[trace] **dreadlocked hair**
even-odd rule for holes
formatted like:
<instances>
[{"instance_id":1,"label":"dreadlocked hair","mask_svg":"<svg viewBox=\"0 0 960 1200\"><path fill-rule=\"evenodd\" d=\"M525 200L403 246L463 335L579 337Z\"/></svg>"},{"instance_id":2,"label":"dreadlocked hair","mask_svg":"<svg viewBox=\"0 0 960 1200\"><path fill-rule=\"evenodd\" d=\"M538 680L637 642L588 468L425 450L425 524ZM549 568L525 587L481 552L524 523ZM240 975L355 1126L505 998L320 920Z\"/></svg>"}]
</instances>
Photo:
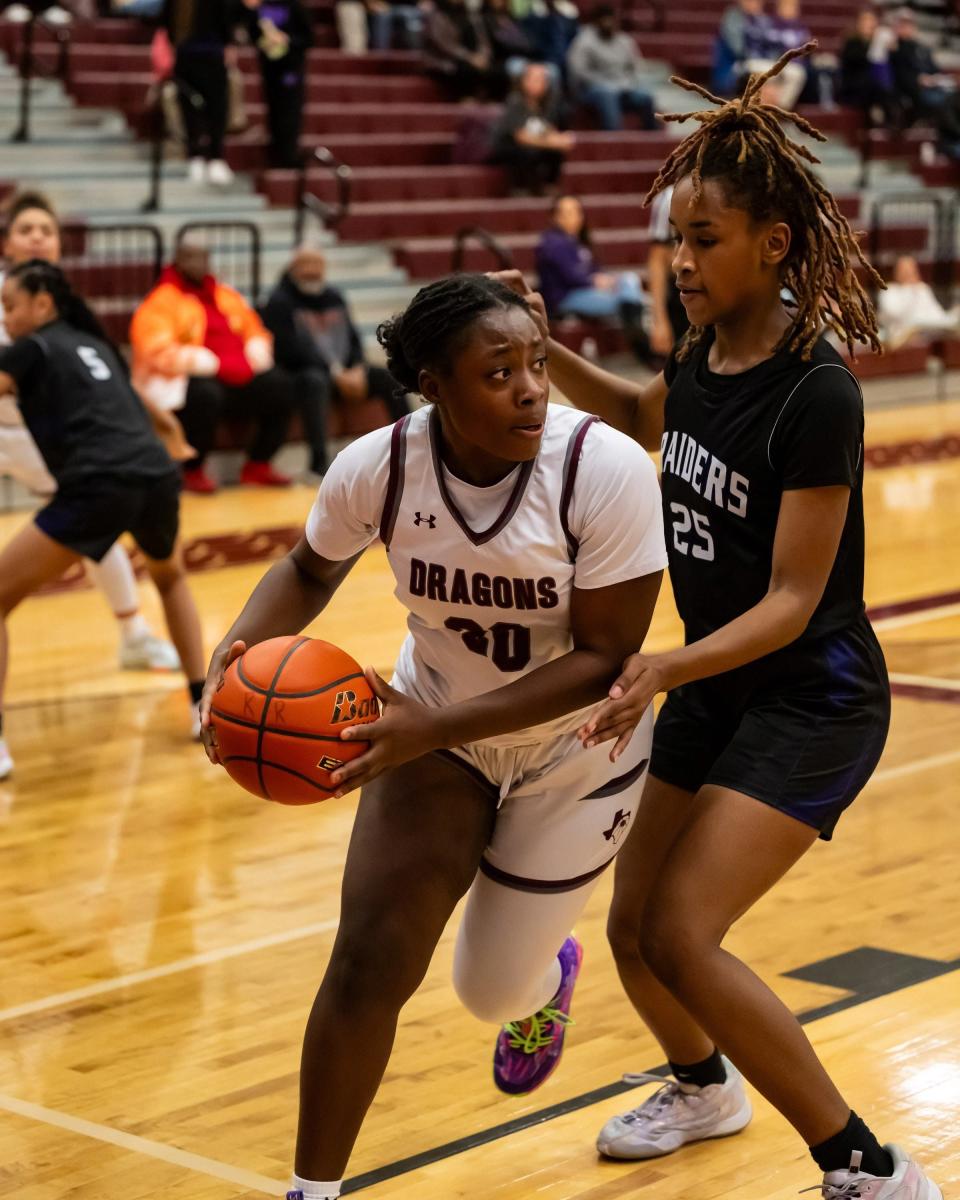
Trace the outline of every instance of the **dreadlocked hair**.
<instances>
[{"instance_id":1,"label":"dreadlocked hair","mask_svg":"<svg viewBox=\"0 0 960 1200\"><path fill-rule=\"evenodd\" d=\"M32 259L11 268L7 275L8 279L16 280L18 287L34 296L45 293L50 295L60 318L75 329L99 339L115 350L112 342L97 317L82 298L74 292L67 277L59 266L40 259Z\"/></svg>"},{"instance_id":2,"label":"dreadlocked hair","mask_svg":"<svg viewBox=\"0 0 960 1200\"><path fill-rule=\"evenodd\" d=\"M674 76L671 82L720 106L711 110L661 116L665 121L696 121L699 127L680 142L666 160L644 201L645 205L666 188L689 174L693 184L692 204L701 198L705 180L718 179L730 204L745 211L758 223L778 217L791 227L791 247L782 267L782 284L793 294L796 304L795 318L774 350L786 349L808 359L825 326L835 332L852 356L855 341L881 352L875 309L854 270L861 263L871 285L880 289L886 285L864 256L834 197L807 166L820 161L808 148L787 137L781 121L789 120L804 134L821 143L828 139L801 116L760 100L761 90L792 60L809 54L818 46L815 40L784 54L767 72L751 74L741 97L726 102L697 84ZM707 329L693 325L678 348L677 357L682 362L703 339Z\"/></svg>"},{"instance_id":3,"label":"dreadlocked hair","mask_svg":"<svg viewBox=\"0 0 960 1200\"><path fill-rule=\"evenodd\" d=\"M525 300L500 282L482 274L457 274L431 284L418 291L406 310L377 327L377 338L387 353L387 369L406 391L416 393L420 391L419 376L423 369L449 371L456 352L462 347L466 332L476 319L488 311L518 308L529 311Z\"/></svg>"}]
</instances>

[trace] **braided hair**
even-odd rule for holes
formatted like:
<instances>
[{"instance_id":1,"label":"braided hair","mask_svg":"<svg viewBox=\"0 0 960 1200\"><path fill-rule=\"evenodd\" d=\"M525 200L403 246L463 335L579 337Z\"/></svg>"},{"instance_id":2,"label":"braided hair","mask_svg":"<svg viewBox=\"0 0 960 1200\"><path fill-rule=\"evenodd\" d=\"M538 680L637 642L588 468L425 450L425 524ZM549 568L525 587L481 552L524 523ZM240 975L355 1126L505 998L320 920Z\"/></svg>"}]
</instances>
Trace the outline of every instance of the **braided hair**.
<instances>
[{"instance_id":1,"label":"braided hair","mask_svg":"<svg viewBox=\"0 0 960 1200\"><path fill-rule=\"evenodd\" d=\"M762 88L791 61L815 50L816 41L786 52L767 72L751 74L741 97L725 101L697 84L674 76L671 82L720 106L712 110L662 115L665 121L695 120L699 127L680 142L666 160L645 199L645 206L659 193L689 174L693 184L692 204L701 199L705 179L717 179L732 205L745 211L758 223L778 217L791 226L791 247L783 266L782 282L796 300L795 317L774 350L786 349L808 359L824 327L834 330L852 355L855 341L881 352L875 310L854 269L861 262L871 285L883 289L883 281L866 259L834 197L806 165L820 161L809 149L787 137L781 122L788 119L803 133L821 143L828 139L801 116L760 100ZM705 328L692 326L677 350L678 360L684 361L705 335Z\"/></svg>"},{"instance_id":2,"label":"braided hair","mask_svg":"<svg viewBox=\"0 0 960 1200\"><path fill-rule=\"evenodd\" d=\"M34 296L44 293L49 294L60 318L77 330L99 339L114 349L112 342L97 317L82 298L74 292L64 272L59 266L40 259L32 259L11 268L7 275L8 279L15 280L19 288Z\"/></svg>"},{"instance_id":3,"label":"braided hair","mask_svg":"<svg viewBox=\"0 0 960 1200\"><path fill-rule=\"evenodd\" d=\"M482 274L457 274L431 284L419 290L405 310L377 327L377 338L386 351L388 370L406 391L415 393L420 391L419 376L423 369L450 371L454 356L463 344L466 332L477 318L489 311L518 308L529 311L525 300L500 282Z\"/></svg>"}]
</instances>

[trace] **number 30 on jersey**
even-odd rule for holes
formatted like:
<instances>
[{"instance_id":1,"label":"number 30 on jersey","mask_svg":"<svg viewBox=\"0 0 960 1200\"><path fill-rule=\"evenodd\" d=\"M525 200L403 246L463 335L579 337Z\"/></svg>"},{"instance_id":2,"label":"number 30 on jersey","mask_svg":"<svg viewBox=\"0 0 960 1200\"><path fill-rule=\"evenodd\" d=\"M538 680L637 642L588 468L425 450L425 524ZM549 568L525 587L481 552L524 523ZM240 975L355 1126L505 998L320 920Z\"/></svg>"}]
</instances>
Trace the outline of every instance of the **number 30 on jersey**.
<instances>
[{"instance_id":1,"label":"number 30 on jersey","mask_svg":"<svg viewBox=\"0 0 960 1200\"><path fill-rule=\"evenodd\" d=\"M677 502L671 502L670 507L673 518L673 540L675 549L680 553L705 561L713 561L715 557L715 550L713 537L710 531L709 519L703 514L693 510Z\"/></svg>"}]
</instances>

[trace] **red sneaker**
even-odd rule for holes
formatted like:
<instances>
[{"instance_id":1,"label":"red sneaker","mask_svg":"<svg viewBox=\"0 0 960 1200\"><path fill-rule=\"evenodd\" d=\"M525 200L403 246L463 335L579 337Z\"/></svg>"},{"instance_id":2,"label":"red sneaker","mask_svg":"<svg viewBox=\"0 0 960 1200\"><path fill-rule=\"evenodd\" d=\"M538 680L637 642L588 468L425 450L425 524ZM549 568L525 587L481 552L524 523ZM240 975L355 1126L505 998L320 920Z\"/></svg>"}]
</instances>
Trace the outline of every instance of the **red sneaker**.
<instances>
[{"instance_id":1,"label":"red sneaker","mask_svg":"<svg viewBox=\"0 0 960 1200\"><path fill-rule=\"evenodd\" d=\"M291 477L276 471L269 462L249 460L243 465L240 476L240 484L247 485L274 487L286 487L291 485L292 481Z\"/></svg>"},{"instance_id":2,"label":"red sneaker","mask_svg":"<svg viewBox=\"0 0 960 1200\"><path fill-rule=\"evenodd\" d=\"M218 489L218 485L209 475L204 468L200 466L183 470L183 486L185 491L201 494L214 494Z\"/></svg>"}]
</instances>

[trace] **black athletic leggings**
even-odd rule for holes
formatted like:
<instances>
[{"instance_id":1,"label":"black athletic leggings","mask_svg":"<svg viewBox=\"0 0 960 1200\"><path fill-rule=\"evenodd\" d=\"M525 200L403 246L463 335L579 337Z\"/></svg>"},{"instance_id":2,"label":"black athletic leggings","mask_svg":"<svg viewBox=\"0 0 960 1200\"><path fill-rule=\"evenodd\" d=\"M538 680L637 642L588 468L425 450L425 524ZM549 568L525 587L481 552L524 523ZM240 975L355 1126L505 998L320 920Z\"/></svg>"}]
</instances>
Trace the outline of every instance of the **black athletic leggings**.
<instances>
[{"instance_id":1,"label":"black athletic leggings","mask_svg":"<svg viewBox=\"0 0 960 1200\"><path fill-rule=\"evenodd\" d=\"M252 461L265 462L270 460L284 442L295 401L293 379L284 371L274 367L243 386L230 386L216 379L195 377L190 379L184 408L178 413L186 437L197 453L196 458L185 465L188 469L200 466L214 445L217 425L221 419L241 418L254 420L255 431L248 453Z\"/></svg>"},{"instance_id":2,"label":"black athletic leggings","mask_svg":"<svg viewBox=\"0 0 960 1200\"><path fill-rule=\"evenodd\" d=\"M174 75L186 133L188 157L215 160L223 157L228 111L228 90L227 71L222 50L196 50L182 46L177 51Z\"/></svg>"}]
</instances>

